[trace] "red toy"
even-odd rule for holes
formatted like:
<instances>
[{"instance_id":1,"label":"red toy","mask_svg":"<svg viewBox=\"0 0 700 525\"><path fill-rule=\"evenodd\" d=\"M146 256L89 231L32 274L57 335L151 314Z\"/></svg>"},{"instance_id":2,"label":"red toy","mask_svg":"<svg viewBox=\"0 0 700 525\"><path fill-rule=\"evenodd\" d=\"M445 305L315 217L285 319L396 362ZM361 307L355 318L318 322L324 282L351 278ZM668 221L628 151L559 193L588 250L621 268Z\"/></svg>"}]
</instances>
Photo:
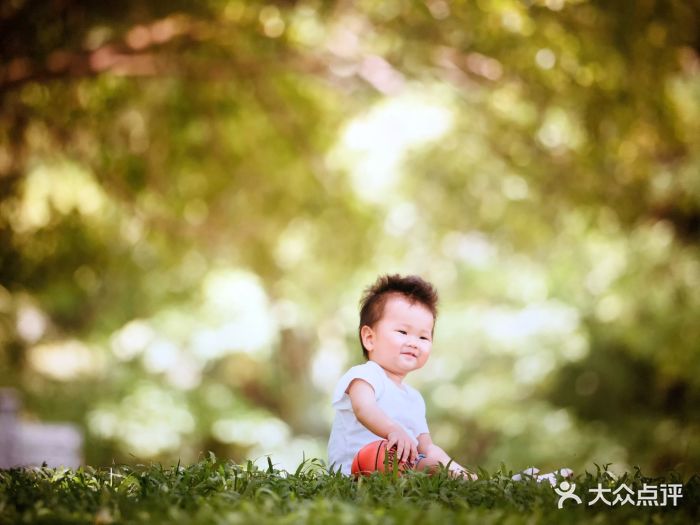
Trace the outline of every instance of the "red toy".
<instances>
[{"instance_id":1,"label":"red toy","mask_svg":"<svg viewBox=\"0 0 700 525\"><path fill-rule=\"evenodd\" d=\"M387 440L378 440L368 444L361 448L355 456L352 463L351 470L352 474L356 477L360 475L367 475L375 471L384 472L387 470L392 471L396 447L386 451ZM409 467L407 462L399 462L397 467L399 472L408 469ZM387 460L387 467L385 470L385 457Z\"/></svg>"}]
</instances>

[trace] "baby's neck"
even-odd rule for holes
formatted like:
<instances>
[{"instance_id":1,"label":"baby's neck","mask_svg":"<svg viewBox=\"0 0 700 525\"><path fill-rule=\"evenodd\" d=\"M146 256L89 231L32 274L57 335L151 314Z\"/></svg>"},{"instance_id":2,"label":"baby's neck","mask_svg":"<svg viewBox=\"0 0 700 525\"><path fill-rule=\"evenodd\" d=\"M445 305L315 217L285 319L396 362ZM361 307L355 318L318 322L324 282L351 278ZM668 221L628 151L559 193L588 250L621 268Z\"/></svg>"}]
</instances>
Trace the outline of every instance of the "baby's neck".
<instances>
[{"instance_id":1,"label":"baby's neck","mask_svg":"<svg viewBox=\"0 0 700 525\"><path fill-rule=\"evenodd\" d=\"M390 380L400 388L404 389L403 381L407 374L400 375L392 372L383 367L378 363L375 362L382 370Z\"/></svg>"}]
</instances>

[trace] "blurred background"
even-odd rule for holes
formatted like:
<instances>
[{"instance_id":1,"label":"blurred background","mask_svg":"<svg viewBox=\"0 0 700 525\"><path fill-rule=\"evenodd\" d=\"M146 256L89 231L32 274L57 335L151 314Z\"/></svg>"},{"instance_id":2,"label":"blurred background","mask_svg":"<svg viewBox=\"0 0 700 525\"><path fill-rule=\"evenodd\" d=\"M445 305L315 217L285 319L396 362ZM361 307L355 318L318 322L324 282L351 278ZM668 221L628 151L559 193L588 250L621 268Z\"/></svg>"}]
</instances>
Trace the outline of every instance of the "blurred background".
<instances>
[{"instance_id":1,"label":"blurred background","mask_svg":"<svg viewBox=\"0 0 700 525\"><path fill-rule=\"evenodd\" d=\"M20 392L22 422L73 422L84 434L83 459L93 465L140 461L192 462L208 450L236 461L255 459L293 470L304 456L324 458L332 415L330 392L344 370L364 360L357 340L358 304L363 289L382 273L417 273L432 281L442 295L433 352L427 365L407 379L425 395L432 438L464 465L590 469L607 462L620 472L639 465L645 473L700 472L700 6L692 1L509 0L464 2L391 0L250 2L214 0L188 1L9 0L0 4L0 385Z\"/></svg>"}]
</instances>

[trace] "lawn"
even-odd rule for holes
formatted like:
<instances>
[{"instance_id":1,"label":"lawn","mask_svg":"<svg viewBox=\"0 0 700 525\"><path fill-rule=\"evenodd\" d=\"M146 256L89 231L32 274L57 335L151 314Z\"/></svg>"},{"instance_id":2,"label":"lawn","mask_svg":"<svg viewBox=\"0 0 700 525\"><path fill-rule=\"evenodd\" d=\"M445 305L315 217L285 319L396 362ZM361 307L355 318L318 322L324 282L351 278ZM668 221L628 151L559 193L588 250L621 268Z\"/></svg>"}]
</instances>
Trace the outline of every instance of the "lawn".
<instances>
[{"instance_id":1,"label":"lawn","mask_svg":"<svg viewBox=\"0 0 700 525\"><path fill-rule=\"evenodd\" d=\"M531 480L514 482L504 464L497 472L480 471L481 480L470 482L453 479L441 472L433 476L411 472L403 475L377 474L356 481L338 474L329 473L320 460L305 460L294 473L279 470L268 460L268 468L258 468L252 462L242 465L218 459L210 452L207 458L189 466L135 465L116 465L111 468L82 467L76 470L44 468L0 470L0 524L31 523L86 523L94 524L127 523L192 523L196 524L273 523L368 523L474 524L587 523L697 523L700 518L700 474L683 480L674 472L660 478L647 478L638 469L616 479L602 467L596 465L596 472L583 472L571 480L582 503L567 501L562 509L557 508L559 496L548 483L539 484ZM605 496L611 503L588 504L596 497L589 489L611 489ZM668 498L662 507L662 494L680 483L681 498ZM637 506L628 501L641 501L643 495L653 506Z\"/></svg>"}]
</instances>

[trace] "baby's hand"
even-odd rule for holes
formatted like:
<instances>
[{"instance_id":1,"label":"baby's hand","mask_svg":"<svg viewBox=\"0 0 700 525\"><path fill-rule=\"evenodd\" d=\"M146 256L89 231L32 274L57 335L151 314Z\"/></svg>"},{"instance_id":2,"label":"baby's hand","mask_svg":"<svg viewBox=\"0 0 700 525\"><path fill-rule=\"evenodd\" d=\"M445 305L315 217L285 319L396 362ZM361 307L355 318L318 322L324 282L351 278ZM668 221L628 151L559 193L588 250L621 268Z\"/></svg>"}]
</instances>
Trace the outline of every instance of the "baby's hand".
<instances>
[{"instance_id":1,"label":"baby's hand","mask_svg":"<svg viewBox=\"0 0 700 525\"><path fill-rule=\"evenodd\" d=\"M387 450L391 450L394 445L396 446L396 455L398 462L403 463L407 461L414 462L418 455L417 446L414 441L406 431L398 425L396 428L387 435Z\"/></svg>"}]
</instances>

